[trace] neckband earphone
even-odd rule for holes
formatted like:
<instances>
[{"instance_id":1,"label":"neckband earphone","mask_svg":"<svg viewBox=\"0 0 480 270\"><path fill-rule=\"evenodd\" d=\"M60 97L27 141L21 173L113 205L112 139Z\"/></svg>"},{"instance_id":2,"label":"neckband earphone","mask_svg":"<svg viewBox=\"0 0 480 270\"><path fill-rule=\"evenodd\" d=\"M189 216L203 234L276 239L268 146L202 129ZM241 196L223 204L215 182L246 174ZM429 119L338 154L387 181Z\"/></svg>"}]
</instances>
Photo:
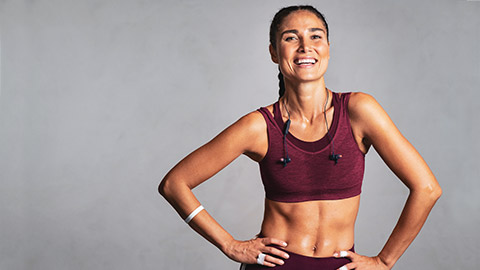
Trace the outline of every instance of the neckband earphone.
<instances>
[{"instance_id":1,"label":"neckband earphone","mask_svg":"<svg viewBox=\"0 0 480 270\"><path fill-rule=\"evenodd\" d=\"M291 162L291 158L289 157L288 152L286 137L289 131L290 125L291 123L290 114L286 105L285 99L284 98L283 103L283 104L288 116L288 119L285 124L284 129L283 135L284 153L284 158L281 158L280 163L281 161L286 168L287 164ZM331 148L332 150L330 156L329 154L329 159L334 161L336 165L337 164L339 159L343 156L340 154L335 154L334 147L334 142L329 132L329 128L327 119L326 115L326 111L329 97L329 92L327 88L326 87L326 91L327 95L325 103L323 112L326 126L327 134L327 138L328 136L330 143L331 141Z\"/></svg>"}]
</instances>

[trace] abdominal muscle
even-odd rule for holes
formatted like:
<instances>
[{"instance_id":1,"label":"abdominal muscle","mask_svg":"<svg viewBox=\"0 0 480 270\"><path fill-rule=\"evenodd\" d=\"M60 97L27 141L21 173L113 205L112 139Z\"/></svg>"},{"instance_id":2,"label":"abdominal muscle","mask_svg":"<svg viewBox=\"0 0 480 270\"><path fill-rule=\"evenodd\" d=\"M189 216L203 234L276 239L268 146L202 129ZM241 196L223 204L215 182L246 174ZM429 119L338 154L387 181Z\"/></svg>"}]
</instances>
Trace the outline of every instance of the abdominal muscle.
<instances>
[{"instance_id":1,"label":"abdominal muscle","mask_svg":"<svg viewBox=\"0 0 480 270\"><path fill-rule=\"evenodd\" d=\"M340 200L323 200L292 203L279 202L265 199L265 209L264 218L260 234L263 237L270 237L285 241L288 244L285 250L305 256L316 257L331 257L337 251L351 249L354 243L354 228L360 200L360 195L354 197Z\"/></svg>"}]
</instances>

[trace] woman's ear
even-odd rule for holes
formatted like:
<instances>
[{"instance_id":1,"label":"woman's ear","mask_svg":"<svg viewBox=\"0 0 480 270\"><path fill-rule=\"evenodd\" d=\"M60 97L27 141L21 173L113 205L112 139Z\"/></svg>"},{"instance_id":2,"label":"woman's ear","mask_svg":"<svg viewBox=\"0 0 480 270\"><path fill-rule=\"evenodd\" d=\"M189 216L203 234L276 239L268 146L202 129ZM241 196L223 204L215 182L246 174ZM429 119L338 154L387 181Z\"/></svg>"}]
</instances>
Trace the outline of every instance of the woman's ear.
<instances>
[{"instance_id":1,"label":"woman's ear","mask_svg":"<svg viewBox=\"0 0 480 270\"><path fill-rule=\"evenodd\" d=\"M328 41L329 52L328 55L328 59L330 59L330 42Z\"/></svg>"},{"instance_id":2,"label":"woman's ear","mask_svg":"<svg viewBox=\"0 0 480 270\"><path fill-rule=\"evenodd\" d=\"M269 45L269 50L271 57L272 61L277 64L278 64L278 60L277 56L276 51L272 44Z\"/></svg>"}]
</instances>

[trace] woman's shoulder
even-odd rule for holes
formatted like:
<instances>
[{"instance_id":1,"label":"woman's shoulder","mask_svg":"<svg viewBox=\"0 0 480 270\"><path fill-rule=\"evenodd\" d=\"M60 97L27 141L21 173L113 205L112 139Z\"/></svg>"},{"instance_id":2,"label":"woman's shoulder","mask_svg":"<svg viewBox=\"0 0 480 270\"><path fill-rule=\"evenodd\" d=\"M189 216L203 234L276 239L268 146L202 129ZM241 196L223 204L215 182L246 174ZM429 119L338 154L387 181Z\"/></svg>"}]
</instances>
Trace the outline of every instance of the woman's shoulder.
<instances>
[{"instance_id":1,"label":"woman's shoulder","mask_svg":"<svg viewBox=\"0 0 480 270\"><path fill-rule=\"evenodd\" d=\"M350 116L355 118L368 115L375 112L378 109L380 105L372 95L362 92L351 92L348 103L348 109Z\"/></svg>"},{"instance_id":2,"label":"woman's shoulder","mask_svg":"<svg viewBox=\"0 0 480 270\"><path fill-rule=\"evenodd\" d=\"M268 148L267 123L265 116L259 110L255 110L244 115L230 127L235 135L233 140L237 140L243 142L241 143L245 148L244 153L252 159L256 161L260 161L264 156ZM261 110L267 110L273 113L273 105L268 105Z\"/></svg>"},{"instance_id":3,"label":"woman's shoulder","mask_svg":"<svg viewBox=\"0 0 480 270\"><path fill-rule=\"evenodd\" d=\"M260 108L267 110L273 117L274 105L276 102L271 104L270 104L266 106Z\"/></svg>"},{"instance_id":4,"label":"woman's shoulder","mask_svg":"<svg viewBox=\"0 0 480 270\"><path fill-rule=\"evenodd\" d=\"M267 110L272 116L273 114L273 107L274 103L271 104L263 107L262 107L258 110L253 111L246 114L239 119L235 124L236 125L245 130L248 131L256 133L257 132L264 132L266 128L266 122L265 118L260 111L261 110Z\"/></svg>"},{"instance_id":5,"label":"woman's shoulder","mask_svg":"<svg viewBox=\"0 0 480 270\"><path fill-rule=\"evenodd\" d=\"M394 126L390 118L386 112L373 96L362 92L356 92L351 94L350 100L348 106L349 114L352 125L352 127L356 127L364 134L369 134L380 130L384 130L389 129Z\"/></svg>"}]
</instances>

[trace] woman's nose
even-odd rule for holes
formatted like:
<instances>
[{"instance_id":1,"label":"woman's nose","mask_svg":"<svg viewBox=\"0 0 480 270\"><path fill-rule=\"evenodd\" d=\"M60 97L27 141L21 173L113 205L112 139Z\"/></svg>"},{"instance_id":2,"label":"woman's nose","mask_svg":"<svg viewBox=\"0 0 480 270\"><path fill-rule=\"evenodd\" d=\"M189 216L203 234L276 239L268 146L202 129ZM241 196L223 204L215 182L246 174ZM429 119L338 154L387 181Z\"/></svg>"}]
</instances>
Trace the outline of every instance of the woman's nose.
<instances>
[{"instance_id":1,"label":"woman's nose","mask_svg":"<svg viewBox=\"0 0 480 270\"><path fill-rule=\"evenodd\" d=\"M309 40L301 39L300 40L298 50L298 52L303 52L301 53L307 52L311 50L311 44L307 41Z\"/></svg>"}]
</instances>

